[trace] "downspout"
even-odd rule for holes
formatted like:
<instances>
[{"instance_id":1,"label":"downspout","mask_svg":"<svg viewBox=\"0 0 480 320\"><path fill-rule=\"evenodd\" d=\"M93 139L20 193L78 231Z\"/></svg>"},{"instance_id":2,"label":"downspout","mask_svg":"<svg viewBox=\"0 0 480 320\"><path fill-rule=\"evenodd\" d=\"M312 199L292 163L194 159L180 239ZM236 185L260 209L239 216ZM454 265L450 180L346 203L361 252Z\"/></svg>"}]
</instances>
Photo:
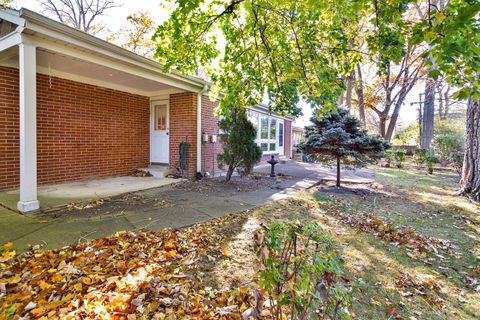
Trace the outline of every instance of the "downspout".
<instances>
[{"instance_id":1,"label":"downspout","mask_svg":"<svg viewBox=\"0 0 480 320\"><path fill-rule=\"evenodd\" d=\"M201 158L202 152L202 96L208 89L208 88L207 84L205 84L201 91L197 94L197 153L196 157L197 159L196 168L196 172L201 174L202 170L202 156Z\"/></svg>"}]
</instances>

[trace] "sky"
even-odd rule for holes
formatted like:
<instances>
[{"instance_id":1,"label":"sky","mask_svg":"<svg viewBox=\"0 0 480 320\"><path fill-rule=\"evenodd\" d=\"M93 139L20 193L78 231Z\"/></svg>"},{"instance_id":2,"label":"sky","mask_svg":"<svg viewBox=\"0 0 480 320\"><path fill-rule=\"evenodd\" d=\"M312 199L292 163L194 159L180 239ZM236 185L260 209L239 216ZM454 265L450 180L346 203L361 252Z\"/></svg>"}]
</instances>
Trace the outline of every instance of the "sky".
<instances>
[{"instance_id":1,"label":"sky","mask_svg":"<svg viewBox=\"0 0 480 320\"><path fill-rule=\"evenodd\" d=\"M165 21L168 17L166 10L161 7L161 0L121 0L117 1L120 6L107 11L105 15L98 19L107 26L109 32L113 32L117 31L123 27L126 21L128 15L139 11L148 12L157 23ZM419 84L409 93L400 114L399 124L404 127L416 121L418 105L411 105L412 102L417 102L419 98L419 94L423 91L423 84ZM302 127L309 124L312 113L311 108L305 102L299 102L304 114L296 119L295 125ZM17 8L24 7L42 13L38 0L15 0L13 5Z\"/></svg>"},{"instance_id":2,"label":"sky","mask_svg":"<svg viewBox=\"0 0 480 320\"><path fill-rule=\"evenodd\" d=\"M120 0L115 2L121 6L108 10L101 18L108 28L115 31L121 28L125 22L128 15L138 11L146 11L159 23L167 19L165 12L160 5L161 1L153 0ZM41 13L41 7L38 0L14 0L14 4L16 8L24 7Z\"/></svg>"}]
</instances>

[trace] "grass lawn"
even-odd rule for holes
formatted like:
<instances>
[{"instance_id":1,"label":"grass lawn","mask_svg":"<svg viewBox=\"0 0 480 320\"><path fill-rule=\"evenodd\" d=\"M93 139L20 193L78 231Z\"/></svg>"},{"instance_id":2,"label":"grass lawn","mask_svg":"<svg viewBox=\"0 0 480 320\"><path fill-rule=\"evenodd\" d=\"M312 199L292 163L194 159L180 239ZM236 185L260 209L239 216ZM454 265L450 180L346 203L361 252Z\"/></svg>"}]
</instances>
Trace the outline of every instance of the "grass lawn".
<instances>
[{"instance_id":1,"label":"grass lawn","mask_svg":"<svg viewBox=\"0 0 480 320\"><path fill-rule=\"evenodd\" d=\"M478 319L480 312L480 206L453 195L457 187L458 175L450 171L436 171L432 176L408 166L404 169L376 168L376 183L371 186L347 185L338 191L331 183L299 194L295 199L277 203L257 209L249 219L250 223L273 222L285 219L305 221L309 219L319 221L343 250L347 278L352 289L352 303L349 309L353 319ZM380 238L379 232L369 232L353 224L346 223L337 217L339 212L345 217L361 216L368 214L378 217L398 230L405 230L416 235L445 241L448 248L433 248L429 250L416 250L409 244L403 245ZM233 239L229 246L237 247L242 236ZM240 255L246 256L247 252L239 251ZM241 274L239 281L246 278Z\"/></svg>"},{"instance_id":2,"label":"grass lawn","mask_svg":"<svg viewBox=\"0 0 480 320\"><path fill-rule=\"evenodd\" d=\"M9 319L16 315L38 318L102 318L109 314L128 319L239 319L241 314L254 306L253 292L258 289L258 273L260 266L253 239L261 224L285 220L318 221L339 247L344 261L344 280L352 300L347 309L352 319L477 319L480 312L480 207L464 199L452 196L457 186L458 175L448 171L436 171L433 176L409 167L405 169L376 168L376 183L369 185L346 185L338 190L330 181L299 193L294 198L259 207L255 210L231 215L183 229L141 234L122 233L73 247L50 251L36 251L11 259L8 253L0 260L0 319ZM402 241L396 241L392 235L402 235Z\"/></svg>"},{"instance_id":3,"label":"grass lawn","mask_svg":"<svg viewBox=\"0 0 480 320\"><path fill-rule=\"evenodd\" d=\"M403 169L379 168L376 171L376 184L363 194L348 193L342 194L333 194L320 190L311 195L318 200L319 208L324 208L327 217L325 225L338 235L334 238L344 247L346 267L354 278L359 282L352 306L352 311L360 318L366 319L383 318L387 315L415 319L476 319L480 313L480 207L464 199L452 196L457 187L458 175L448 171L437 171L431 176L412 168ZM354 227L346 227L328 215L328 210L336 207L352 215L371 213L401 229L411 229L421 235L450 241L448 252L440 249L425 253L412 251L410 247L387 242L372 234L360 232ZM417 291L419 287L425 287L425 290ZM439 285L434 289L432 284Z\"/></svg>"}]
</instances>

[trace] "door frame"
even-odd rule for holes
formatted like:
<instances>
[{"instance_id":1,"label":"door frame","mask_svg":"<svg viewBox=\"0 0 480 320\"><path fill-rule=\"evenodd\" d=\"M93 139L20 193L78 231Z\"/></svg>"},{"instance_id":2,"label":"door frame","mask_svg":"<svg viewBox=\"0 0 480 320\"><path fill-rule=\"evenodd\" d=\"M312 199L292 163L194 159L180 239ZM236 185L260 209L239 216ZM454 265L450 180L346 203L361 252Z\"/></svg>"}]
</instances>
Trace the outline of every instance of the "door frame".
<instances>
[{"instance_id":1,"label":"door frame","mask_svg":"<svg viewBox=\"0 0 480 320\"><path fill-rule=\"evenodd\" d=\"M277 140L276 143L277 147L276 150L280 157L281 156L285 156L285 123L284 119L277 118L276 139ZM282 145L281 148L279 144L280 140L280 133L279 135L280 129L280 124L282 124L283 130Z\"/></svg>"},{"instance_id":2,"label":"door frame","mask_svg":"<svg viewBox=\"0 0 480 320\"><path fill-rule=\"evenodd\" d=\"M167 119L168 137L167 150L169 155L167 163L160 163L163 164L169 164L170 154L170 108L169 99L167 98L159 98L150 101L150 152L149 161L151 164L154 163L159 163L157 162L153 162L153 152L154 148L153 143L154 140L153 137L155 130L155 105L162 104L166 104L167 108Z\"/></svg>"}]
</instances>

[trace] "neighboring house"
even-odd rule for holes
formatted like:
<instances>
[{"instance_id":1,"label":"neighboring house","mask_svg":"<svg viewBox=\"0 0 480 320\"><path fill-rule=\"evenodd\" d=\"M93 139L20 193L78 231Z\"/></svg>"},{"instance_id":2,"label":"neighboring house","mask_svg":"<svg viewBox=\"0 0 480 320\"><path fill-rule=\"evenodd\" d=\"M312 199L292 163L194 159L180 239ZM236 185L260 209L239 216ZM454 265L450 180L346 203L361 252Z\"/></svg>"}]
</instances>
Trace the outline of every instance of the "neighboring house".
<instances>
[{"instance_id":1,"label":"neighboring house","mask_svg":"<svg viewBox=\"0 0 480 320\"><path fill-rule=\"evenodd\" d=\"M304 127L294 126L292 128L292 151L293 157L297 160L302 160L301 153L298 149L298 145L304 140Z\"/></svg>"},{"instance_id":2,"label":"neighboring house","mask_svg":"<svg viewBox=\"0 0 480 320\"><path fill-rule=\"evenodd\" d=\"M174 168L180 167L180 142L187 142L187 151L182 153L186 165L185 174L191 178L198 172L204 173L216 169L216 156L221 150L220 143L214 143L218 130L218 122L213 113L218 104L208 98L209 84L201 79L180 74L176 72L164 73L158 63L26 9L16 10L0 9L0 189L20 188L19 210L23 212L39 209L36 186L77 180L88 177L101 177L128 174L137 168L144 168L153 163L166 164ZM259 136L257 141L267 155L274 153L291 157L291 119L268 114L264 106L249 109L253 118L258 117Z\"/></svg>"},{"instance_id":3,"label":"neighboring house","mask_svg":"<svg viewBox=\"0 0 480 320\"><path fill-rule=\"evenodd\" d=\"M293 143L292 147L294 148L298 146L300 142L302 142L304 139L304 127L294 126L293 125L292 132L292 139Z\"/></svg>"}]
</instances>

